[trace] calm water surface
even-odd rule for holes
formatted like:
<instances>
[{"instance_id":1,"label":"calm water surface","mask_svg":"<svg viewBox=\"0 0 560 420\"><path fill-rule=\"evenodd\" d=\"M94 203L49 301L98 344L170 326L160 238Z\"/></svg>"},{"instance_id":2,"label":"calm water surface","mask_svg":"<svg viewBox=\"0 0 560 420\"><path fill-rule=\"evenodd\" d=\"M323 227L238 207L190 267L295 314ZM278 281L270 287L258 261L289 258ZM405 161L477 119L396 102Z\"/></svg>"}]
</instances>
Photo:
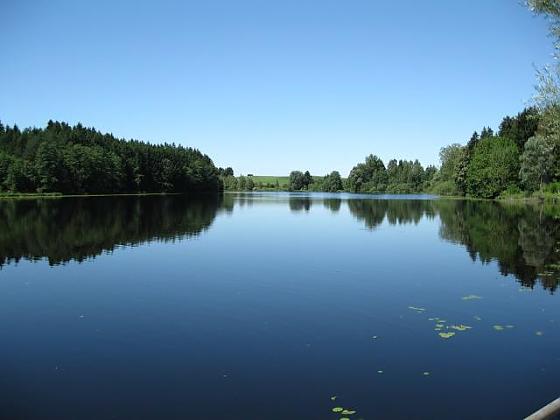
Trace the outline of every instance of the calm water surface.
<instances>
[{"instance_id":1,"label":"calm water surface","mask_svg":"<svg viewBox=\"0 0 560 420\"><path fill-rule=\"evenodd\" d=\"M556 291L560 275L560 211L547 207L406 197L308 194L257 193L253 194L227 194L222 198L138 197L0 201L0 417L14 419L340 419L427 419L520 418L560 395L560 297ZM346 416L331 412L336 406L357 412Z\"/></svg>"}]
</instances>

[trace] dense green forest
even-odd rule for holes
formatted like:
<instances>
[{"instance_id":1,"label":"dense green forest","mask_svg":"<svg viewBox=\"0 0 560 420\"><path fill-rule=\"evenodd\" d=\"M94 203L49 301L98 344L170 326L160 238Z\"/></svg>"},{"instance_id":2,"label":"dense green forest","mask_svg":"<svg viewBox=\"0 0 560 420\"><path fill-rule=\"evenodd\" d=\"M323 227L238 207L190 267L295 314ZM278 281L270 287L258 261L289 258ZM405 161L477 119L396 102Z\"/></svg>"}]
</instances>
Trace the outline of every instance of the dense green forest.
<instances>
[{"instance_id":1,"label":"dense green forest","mask_svg":"<svg viewBox=\"0 0 560 420\"><path fill-rule=\"evenodd\" d=\"M194 149L170 144L154 145L135 140L127 141L78 124L73 127L65 123L49 121L45 129L31 128L20 130L16 125L9 127L0 123L0 191L10 192L41 193L56 192L68 194L99 193L180 192L205 191L217 191L221 186L218 171L209 157Z\"/></svg>"}]
</instances>

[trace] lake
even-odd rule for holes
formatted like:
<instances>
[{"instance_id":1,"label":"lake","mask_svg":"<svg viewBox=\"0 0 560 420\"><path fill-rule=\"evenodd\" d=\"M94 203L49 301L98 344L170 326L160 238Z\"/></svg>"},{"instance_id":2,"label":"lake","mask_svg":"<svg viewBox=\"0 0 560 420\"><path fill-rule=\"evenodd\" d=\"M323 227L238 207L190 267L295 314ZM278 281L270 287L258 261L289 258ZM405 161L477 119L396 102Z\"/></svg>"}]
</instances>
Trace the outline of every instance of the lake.
<instances>
[{"instance_id":1,"label":"lake","mask_svg":"<svg viewBox=\"0 0 560 420\"><path fill-rule=\"evenodd\" d=\"M0 201L0 417L12 419L340 419L522 418L560 395L560 297L556 290L560 279L560 210L549 206L437 199L427 196L384 196L306 193L240 193L214 197L158 196L69 198L45 200Z\"/></svg>"}]
</instances>

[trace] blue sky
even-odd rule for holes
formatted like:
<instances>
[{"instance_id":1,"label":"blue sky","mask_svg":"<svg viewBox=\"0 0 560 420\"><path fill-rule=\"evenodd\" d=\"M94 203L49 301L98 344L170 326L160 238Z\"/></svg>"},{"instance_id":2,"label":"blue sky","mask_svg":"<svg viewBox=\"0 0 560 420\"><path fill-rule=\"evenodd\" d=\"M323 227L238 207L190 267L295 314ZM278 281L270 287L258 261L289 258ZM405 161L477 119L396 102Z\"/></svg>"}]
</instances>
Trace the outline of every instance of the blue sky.
<instances>
[{"instance_id":1,"label":"blue sky","mask_svg":"<svg viewBox=\"0 0 560 420\"><path fill-rule=\"evenodd\" d=\"M199 148L221 166L231 166L239 173L282 175L296 168L321 175L336 169L344 175L370 152L386 161L391 158L418 158L424 164L437 164L439 147L454 142L465 142L473 131L484 125L497 126L503 115L518 113L534 95L535 67L549 62L552 49L545 21L532 15L517 0L404 0L397 2L367 0L277 1L89 1L26 1L0 0L3 22L0 26L0 120L21 126L44 126L49 119L77 122L123 137L158 142L175 142Z\"/></svg>"}]
</instances>

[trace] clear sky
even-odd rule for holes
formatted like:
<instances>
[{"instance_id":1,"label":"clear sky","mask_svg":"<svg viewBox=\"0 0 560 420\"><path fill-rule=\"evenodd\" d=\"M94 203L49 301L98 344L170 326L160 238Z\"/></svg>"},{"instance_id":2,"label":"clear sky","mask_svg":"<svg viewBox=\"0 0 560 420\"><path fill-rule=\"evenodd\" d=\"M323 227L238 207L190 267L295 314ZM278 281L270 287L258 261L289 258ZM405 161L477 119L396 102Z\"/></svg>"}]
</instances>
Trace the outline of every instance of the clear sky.
<instances>
[{"instance_id":1,"label":"clear sky","mask_svg":"<svg viewBox=\"0 0 560 420\"><path fill-rule=\"evenodd\" d=\"M21 126L44 126L49 119L77 122L123 137L156 142L173 142L196 147L211 156L218 166L231 166L240 174L283 175L294 169L309 170L318 176L337 169L344 175L370 152L386 161L391 158L418 158L424 164L437 163L439 147L454 142L464 143L475 129L487 124L495 128L504 115L518 113L530 100L535 82L535 67L549 62L552 49L545 21L532 15L518 0L438 0L430 1L320 0L247 1L243 0L157 1L50 1L0 0L0 50L0 120Z\"/></svg>"}]
</instances>

